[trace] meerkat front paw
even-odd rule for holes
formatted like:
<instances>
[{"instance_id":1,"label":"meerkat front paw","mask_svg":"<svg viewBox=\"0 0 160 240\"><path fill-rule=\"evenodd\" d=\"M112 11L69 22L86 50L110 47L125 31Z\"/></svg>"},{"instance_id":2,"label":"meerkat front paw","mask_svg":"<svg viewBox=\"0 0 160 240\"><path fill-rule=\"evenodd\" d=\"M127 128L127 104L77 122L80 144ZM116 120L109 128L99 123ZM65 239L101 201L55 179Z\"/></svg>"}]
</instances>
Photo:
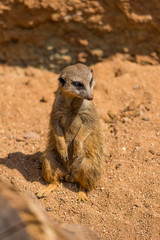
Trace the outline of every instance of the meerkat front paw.
<instances>
[{"instance_id":1,"label":"meerkat front paw","mask_svg":"<svg viewBox=\"0 0 160 240\"><path fill-rule=\"evenodd\" d=\"M82 158L83 156L83 143L82 142L74 141L73 150L73 154L72 158L74 159L78 158Z\"/></svg>"},{"instance_id":2,"label":"meerkat front paw","mask_svg":"<svg viewBox=\"0 0 160 240\"><path fill-rule=\"evenodd\" d=\"M69 161L68 160L68 151L66 146L62 147L64 146L57 146L57 149L60 155L61 159L65 162Z\"/></svg>"}]
</instances>

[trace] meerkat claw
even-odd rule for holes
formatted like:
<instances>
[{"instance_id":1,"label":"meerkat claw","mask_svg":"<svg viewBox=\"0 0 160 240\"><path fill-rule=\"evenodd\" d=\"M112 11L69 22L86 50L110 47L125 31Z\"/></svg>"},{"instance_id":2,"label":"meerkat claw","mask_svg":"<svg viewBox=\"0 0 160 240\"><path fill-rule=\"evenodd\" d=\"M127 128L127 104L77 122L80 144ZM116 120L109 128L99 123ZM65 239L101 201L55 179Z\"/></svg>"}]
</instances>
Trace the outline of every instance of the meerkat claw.
<instances>
[{"instance_id":1,"label":"meerkat claw","mask_svg":"<svg viewBox=\"0 0 160 240\"><path fill-rule=\"evenodd\" d=\"M80 157L77 155L72 157L73 159L74 160Z\"/></svg>"},{"instance_id":2,"label":"meerkat claw","mask_svg":"<svg viewBox=\"0 0 160 240\"><path fill-rule=\"evenodd\" d=\"M63 159L66 163L68 159L68 156L64 156L66 157L63 157Z\"/></svg>"},{"instance_id":3,"label":"meerkat claw","mask_svg":"<svg viewBox=\"0 0 160 240\"><path fill-rule=\"evenodd\" d=\"M46 187L35 194L36 195L38 199L48 197L49 194L55 190L58 184L57 181L56 183L50 184Z\"/></svg>"},{"instance_id":4,"label":"meerkat claw","mask_svg":"<svg viewBox=\"0 0 160 240\"><path fill-rule=\"evenodd\" d=\"M68 160L68 156L62 156L61 154L61 159L66 163Z\"/></svg>"},{"instance_id":5,"label":"meerkat claw","mask_svg":"<svg viewBox=\"0 0 160 240\"><path fill-rule=\"evenodd\" d=\"M74 155L73 153L72 159L74 160L83 158L85 156L81 153L76 154Z\"/></svg>"},{"instance_id":6,"label":"meerkat claw","mask_svg":"<svg viewBox=\"0 0 160 240\"><path fill-rule=\"evenodd\" d=\"M36 192L35 194L38 199L45 198L46 196L45 195L40 193L41 192Z\"/></svg>"}]
</instances>

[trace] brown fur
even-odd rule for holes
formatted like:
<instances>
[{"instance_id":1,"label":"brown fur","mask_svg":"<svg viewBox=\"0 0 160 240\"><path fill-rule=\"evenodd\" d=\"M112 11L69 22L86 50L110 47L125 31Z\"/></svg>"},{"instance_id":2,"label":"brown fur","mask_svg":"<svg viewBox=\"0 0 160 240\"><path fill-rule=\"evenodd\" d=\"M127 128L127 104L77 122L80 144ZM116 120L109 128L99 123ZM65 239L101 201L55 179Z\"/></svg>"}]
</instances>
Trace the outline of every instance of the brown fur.
<instances>
[{"instance_id":1,"label":"brown fur","mask_svg":"<svg viewBox=\"0 0 160 240\"><path fill-rule=\"evenodd\" d=\"M80 183L80 191L78 195L78 199L83 201L88 200L84 191L93 189L100 176L103 153L102 139L99 120L93 101L89 101L93 99L93 82L91 85L92 72L89 68L81 64L77 64L65 68L62 72L59 79L60 81L58 89L55 95L55 99L50 117L50 128L47 145L43 160L42 169L42 173L44 180L50 184L49 186L37 193L37 197L44 197L54 190L58 184L59 180L64 178L68 181ZM73 85L73 81L77 81L83 84L84 88L78 88Z\"/></svg>"}]
</instances>

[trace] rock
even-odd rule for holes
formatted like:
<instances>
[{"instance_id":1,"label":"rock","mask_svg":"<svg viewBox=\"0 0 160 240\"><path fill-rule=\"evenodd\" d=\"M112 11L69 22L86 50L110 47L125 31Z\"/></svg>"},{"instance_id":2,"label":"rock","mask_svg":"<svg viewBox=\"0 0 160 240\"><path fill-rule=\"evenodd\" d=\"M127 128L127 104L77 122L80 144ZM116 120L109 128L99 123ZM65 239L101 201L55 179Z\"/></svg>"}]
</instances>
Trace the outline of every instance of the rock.
<instances>
[{"instance_id":1,"label":"rock","mask_svg":"<svg viewBox=\"0 0 160 240\"><path fill-rule=\"evenodd\" d=\"M100 49L94 49L92 50L91 51L92 55L95 56L100 59L101 58L103 57L103 51Z\"/></svg>"},{"instance_id":2,"label":"rock","mask_svg":"<svg viewBox=\"0 0 160 240\"><path fill-rule=\"evenodd\" d=\"M79 43L83 46L88 46L89 43L88 42L86 39L79 39Z\"/></svg>"},{"instance_id":3,"label":"rock","mask_svg":"<svg viewBox=\"0 0 160 240\"><path fill-rule=\"evenodd\" d=\"M30 138L39 138L39 135L35 132L29 132L25 135L24 136L25 139Z\"/></svg>"},{"instance_id":4,"label":"rock","mask_svg":"<svg viewBox=\"0 0 160 240\"><path fill-rule=\"evenodd\" d=\"M122 121L122 123L125 123L130 121L131 120L127 117L124 117Z\"/></svg>"},{"instance_id":5,"label":"rock","mask_svg":"<svg viewBox=\"0 0 160 240\"><path fill-rule=\"evenodd\" d=\"M5 131L2 129L1 131L0 129L0 134L3 135Z\"/></svg>"},{"instance_id":6,"label":"rock","mask_svg":"<svg viewBox=\"0 0 160 240\"><path fill-rule=\"evenodd\" d=\"M52 211L52 208L51 207L47 207L46 210L46 211L50 211L48 212Z\"/></svg>"},{"instance_id":7,"label":"rock","mask_svg":"<svg viewBox=\"0 0 160 240\"><path fill-rule=\"evenodd\" d=\"M76 224L61 224L54 220L48 219L41 209L41 208L32 198L25 194L21 194L14 188L10 185L6 184L7 183L0 178L0 204L1 208L0 215L0 220L1 226L0 224L1 239L20 239L41 240L45 239L50 240L75 240L73 239L82 240L100 240L96 233L86 227ZM50 206L45 210L51 211Z\"/></svg>"},{"instance_id":8,"label":"rock","mask_svg":"<svg viewBox=\"0 0 160 240\"><path fill-rule=\"evenodd\" d=\"M50 61L53 61L55 57L54 55L51 55L49 58Z\"/></svg>"},{"instance_id":9,"label":"rock","mask_svg":"<svg viewBox=\"0 0 160 240\"><path fill-rule=\"evenodd\" d=\"M139 86L138 85L134 85L133 88L133 90L139 89Z\"/></svg>"},{"instance_id":10,"label":"rock","mask_svg":"<svg viewBox=\"0 0 160 240\"><path fill-rule=\"evenodd\" d=\"M123 165L120 163L116 165L115 168L116 169L117 169L121 166Z\"/></svg>"},{"instance_id":11,"label":"rock","mask_svg":"<svg viewBox=\"0 0 160 240\"><path fill-rule=\"evenodd\" d=\"M87 57L88 57L87 53L83 52L80 52L78 55L78 62L85 63L87 61Z\"/></svg>"},{"instance_id":12,"label":"rock","mask_svg":"<svg viewBox=\"0 0 160 240\"><path fill-rule=\"evenodd\" d=\"M143 117L142 120L145 121L150 121L150 119L146 117Z\"/></svg>"},{"instance_id":13,"label":"rock","mask_svg":"<svg viewBox=\"0 0 160 240\"><path fill-rule=\"evenodd\" d=\"M123 76L121 75L123 74L121 69L117 69L115 73L115 77Z\"/></svg>"},{"instance_id":14,"label":"rock","mask_svg":"<svg viewBox=\"0 0 160 240\"><path fill-rule=\"evenodd\" d=\"M68 65L70 63L72 59L71 56L65 55L63 55L63 59Z\"/></svg>"},{"instance_id":15,"label":"rock","mask_svg":"<svg viewBox=\"0 0 160 240\"><path fill-rule=\"evenodd\" d=\"M40 102L46 103L47 101L45 97L43 96L40 100Z\"/></svg>"},{"instance_id":16,"label":"rock","mask_svg":"<svg viewBox=\"0 0 160 240\"><path fill-rule=\"evenodd\" d=\"M32 69L27 69L25 72L25 76L30 77L34 77L35 74L33 73Z\"/></svg>"},{"instance_id":17,"label":"rock","mask_svg":"<svg viewBox=\"0 0 160 240\"><path fill-rule=\"evenodd\" d=\"M55 48L52 46L48 46L45 48L49 51L51 51Z\"/></svg>"}]
</instances>

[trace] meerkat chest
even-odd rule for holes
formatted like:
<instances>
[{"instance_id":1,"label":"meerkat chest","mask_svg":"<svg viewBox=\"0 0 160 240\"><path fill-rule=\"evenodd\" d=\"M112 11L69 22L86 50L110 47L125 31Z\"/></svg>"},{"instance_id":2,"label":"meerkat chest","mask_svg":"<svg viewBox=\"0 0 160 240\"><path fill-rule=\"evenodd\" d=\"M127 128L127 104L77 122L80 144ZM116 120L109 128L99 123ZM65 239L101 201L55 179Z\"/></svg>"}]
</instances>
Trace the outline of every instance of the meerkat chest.
<instances>
[{"instance_id":1,"label":"meerkat chest","mask_svg":"<svg viewBox=\"0 0 160 240\"><path fill-rule=\"evenodd\" d=\"M68 144L70 144L73 140L77 134L79 130L82 125L82 121L79 115L80 114L76 114L72 112L67 111L69 112L67 112L62 116L61 120L61 124L64 134L65 139Z\"/></svg>"}]
</instances>

